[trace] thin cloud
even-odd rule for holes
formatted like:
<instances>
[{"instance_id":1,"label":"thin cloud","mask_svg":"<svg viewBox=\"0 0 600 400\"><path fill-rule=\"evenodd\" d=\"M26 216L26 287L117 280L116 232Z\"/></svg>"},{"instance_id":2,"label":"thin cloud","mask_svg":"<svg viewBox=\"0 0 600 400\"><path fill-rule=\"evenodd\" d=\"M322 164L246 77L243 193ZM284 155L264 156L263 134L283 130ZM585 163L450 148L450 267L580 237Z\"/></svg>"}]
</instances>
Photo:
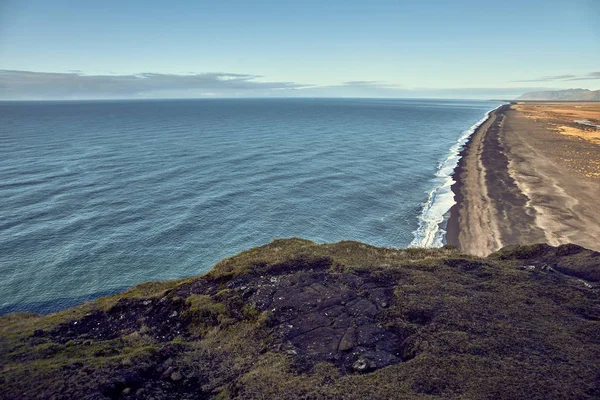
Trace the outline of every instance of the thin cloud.
<instances>
[{"instance_id":1,"label":"thin cloud","mask_svg":"<svg viewBox=\"0 0 600 400\"><path fill-rule=\"evenodd\" d=\"M174 74L145 73L130 75L121 75L109 74L87 75L78 71L56 73L10 70L0 70L0 99L11 100L82 99L113 98L163 98L234 97L371 97L386 98L427 97L450 98L511 98L526 92L545 90L550 89L538 87L526 87L500 88L496 87L470 88L411 88L383 81L371 80L358 80L341 82L337 84L320 86L288 82L265 81L262 76L253 74L218 72L208 73ZM589 78L600 79L600 72L594 72L587 75Z\"/></svg>"},{"instance_id":2,"label":"thin cloud","mask_svg":"<svg viewBox=\"0 0 600 400\"><path fill-rule=\"evenodd\" d=\"M522 95L524 93L538 91L554 90L553 88L543 87L513 87L509 88L489 87L457 88L418 88L414 89L414 93L420 96L431 97L454 98L466 98L479 99L483 98L488 99L492 98L501 99L509 99L513 97Z\"/></svg>"},{"instance_id":3,"label":"thin cloud","mask_svg":"<svg viewBox=\"0 0 600 400\"><path fill-rule=\"evenodd\" d=\"M596 71L598 72L592 72L585 76L581 77L577 77L570 79L566 79L570 81L581 80L599 80L600 78L600 71Z\"/></svg>"},{"instance_id":4,"label":"thin cloud","mask_svg":"<svg viewBox=\"0 0 600 400\"><path fill-rule=\"evenodd\" d=\"M561 81L572 81L587 80L591 80L600 79L600 71L596 72L592 72L586 75L578 75L566 74L553 76L549 76L538 78L526 80L522 80L512 81L513 82L538 82Z\"/></svg>"},{"instance_id":5,"label":"thin cloud","mask_svg":"<svg viewBox=\"0 0 600 400\"><path fill-rule=\"evenodd\" d=\"M401 85L393 84L382 81L380 81L356 80L358 81L349 81L343 82L339 85L333 85L339 87L352 87L383 88L396 88L401 87Z\"/></svg>"},{"instance_id":6,"label":"thin cloud","mask_svg":"<svg viewBox=\"0 0 600 400\"><path fill-rule=\"evenodd\" d=\"M538 78L525 80L521 80L511 81L514 82L544 82L548 81L565 80L569 80L578 77L575 75L565 74L563 75L549 76Z\"/></svg>"},{"instance_id":7,"label":"thin cloud","mask_svg":"<svg viewBox=\"0 0 600 400\"><path fill-rule=\"evenodd\" d=\"M260 81L260 75L221 72L179 75L175 74L144 73L132 75L87 75L77 71L72 71L64 73L55 73L9 70L0 70L0 98L82 98L105 97L134 97L152 94L158 95L162 92L169 91L190 91L197 90L226 94L245 92L265 92L297 89L312 86L291 82L272 82Z\"/></svg>"},{"instance_id":8,"label":"thin cloud","mask_svg":"<svg viewBox=\"0 0 600 400\"><path fill-rule=\"evenodd\" d=\"M407 97L405 95L406 92L401 85L389 83L384 81L368 80L355 80L351 81L346 81L330 85L315 86L301 88L301 90L287 92L290 96L301 97L358 97L389 98Z\"/></svg>"},{"instance_id":9,"label":"thin cloud","mask_svg":"<svg viewBox=\"0 0 600 400\"><path fill-rule=\"evenodd\" d=\"M403 87L375 87L355 85L348 85L341 84L333 86L317 86L295 91L288 92L290 96L299 97L362 97L385 98L427 98L464 99L511 99L519 96L527 92L547 90L553 90L553 88L534 86L524 86L507 88L495 87L453 88L435 88L417 87L413 88Z\"/></svg>"}]
</instances>

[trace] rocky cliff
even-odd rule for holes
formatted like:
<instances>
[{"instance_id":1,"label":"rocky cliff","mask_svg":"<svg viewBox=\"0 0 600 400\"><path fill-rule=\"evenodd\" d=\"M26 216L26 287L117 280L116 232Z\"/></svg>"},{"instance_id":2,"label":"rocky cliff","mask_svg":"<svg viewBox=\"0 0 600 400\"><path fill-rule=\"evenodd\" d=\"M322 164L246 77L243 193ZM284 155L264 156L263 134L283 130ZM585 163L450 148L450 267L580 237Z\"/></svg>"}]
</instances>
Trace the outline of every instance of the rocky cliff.
<instances>
[{"instance_id":1,"label":"rocky cliff","mask_svg":"<svg viewBox=\"0 0 600 400\"><path fill-rule=\"evenodd\" d=\"M600 392L600 254L571 244L556 248L544 245L506 248L484 259L463 254L452 248L403 250L378 248L355 242L320 245L301 239L286 239L244 252L217 264L207 275L177 281L143 284L121 293L51 315L13 314L0 318L0 350L1 354L0 397L8 399L48 398L99 399L290 399L488 398L599 398Z\"/></svg>"}]
</instances>

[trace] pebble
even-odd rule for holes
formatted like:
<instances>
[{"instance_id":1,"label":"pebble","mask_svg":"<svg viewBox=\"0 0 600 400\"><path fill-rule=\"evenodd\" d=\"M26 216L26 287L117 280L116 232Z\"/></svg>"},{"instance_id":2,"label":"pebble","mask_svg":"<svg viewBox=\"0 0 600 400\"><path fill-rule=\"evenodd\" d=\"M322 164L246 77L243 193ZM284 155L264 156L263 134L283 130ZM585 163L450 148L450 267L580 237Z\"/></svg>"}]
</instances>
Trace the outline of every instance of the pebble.
<instances>
[{"instance_id":1,"label":"pebble","mask_svg":"<svg viewBox=\"0 0 600 400\"><path fill-rule=\"evenodd\" d=\"M171 380L175 382L180 381L182 378L182 376L180 372L176 371L177 372L173 372L170 376Z\"/></svg>"}]
</instances>

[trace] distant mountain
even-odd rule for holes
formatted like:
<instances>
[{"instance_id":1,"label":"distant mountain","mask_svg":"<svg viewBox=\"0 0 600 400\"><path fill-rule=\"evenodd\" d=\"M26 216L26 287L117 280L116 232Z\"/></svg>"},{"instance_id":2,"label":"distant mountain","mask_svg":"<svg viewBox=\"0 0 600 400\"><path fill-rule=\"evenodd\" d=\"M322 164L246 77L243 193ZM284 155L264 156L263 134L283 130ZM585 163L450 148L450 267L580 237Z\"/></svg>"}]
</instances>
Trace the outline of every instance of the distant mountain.
<instances>
[{"instance_id":1,"label":"distant mountain","mask_svg":"<svg viewBox=\"0 0 600 400\"><path fill-rule=\"evenodd\" d=\"M591 91L587 89L566 89L568 90L534 92L526 93L516 99L517 100L558 101L600 101L600 90L595 91Z\"/></svg>"}]
</instances>

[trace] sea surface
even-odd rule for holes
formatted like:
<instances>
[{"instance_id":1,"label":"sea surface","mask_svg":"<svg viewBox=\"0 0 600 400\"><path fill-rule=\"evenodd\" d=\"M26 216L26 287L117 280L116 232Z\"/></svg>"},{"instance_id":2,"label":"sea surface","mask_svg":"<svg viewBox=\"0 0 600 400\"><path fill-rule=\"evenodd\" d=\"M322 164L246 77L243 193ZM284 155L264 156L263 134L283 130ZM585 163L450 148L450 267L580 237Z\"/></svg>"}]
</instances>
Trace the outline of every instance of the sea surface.
<instances>
[{"instance_id":1,"label":"sea surface","mask_svg":"<svg viewBox=\"0 0 600 400\"><path fill-rule=\"evenodd\" d=\"M389 247L444 245L444 221L453 202L451 174L458 160L457 153L475 127L497 103L479 101L347 99L214 99L196 100L52 102L0 102L0 314L13 311L50 312L151 280L165 280L201 274L221 259L277 238L297 236L319 242L354 240Z\"/></svg>"}]
</instances>

